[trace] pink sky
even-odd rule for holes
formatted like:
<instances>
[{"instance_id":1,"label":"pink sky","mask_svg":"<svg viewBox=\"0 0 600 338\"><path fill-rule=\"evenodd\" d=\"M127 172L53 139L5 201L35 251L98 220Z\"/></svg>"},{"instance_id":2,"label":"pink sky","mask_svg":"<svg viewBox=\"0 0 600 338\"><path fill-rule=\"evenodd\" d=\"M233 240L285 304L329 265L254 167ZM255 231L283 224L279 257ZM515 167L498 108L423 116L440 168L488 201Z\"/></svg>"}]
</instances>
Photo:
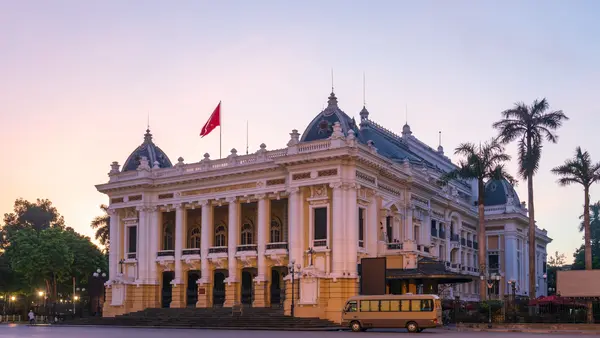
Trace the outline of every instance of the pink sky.
<instances>
[{"instance_id":1,"label":"pink sky","mask_svg":"<svg viewBox=\"0 0 600 338\"><path fill-rule=\"evenodd\" d=\"M0 3L0 153L5 161L0 172L0 212L10 212L15 198L50 198L70 226L90 236L89 221L100 212L97 205L108 202L93 186L107 181L110 161L122 163L142 141L148 113L154 140L175 163L180 155L188 162L198 162L206 151L218 158L218 131L200 140L199 131L218 102L222 99L223 157L234 147L244 154L246 120L250 126L250 152L256 151L263 141L269 149L285 147L291 129L302 131L324 105L331 88L330 70L334 67L336 92L341 108L357 118L363 102L362 75L366 73L367 106L374 120L399 134L405 121L405 105L414 135L436 148L439 129L447 154L463 141L479 142L495 135L490 125L513 103L547 97L553 109L563 109L571 119L559 132L560 143L544 147L540 170L535 180L537 221L555 239L549 249L571 254L582 242L577 227L584 197L580 187L559 188L549 170L572 155L577 144L590 151L594 159L600 160L600 147L597 141L599 76L598 25L590 25L599 6L592 1L573 4L547 1L540 10L539 2L503 2L501 6L491 2L379 1L376 7L365 1L348 5L342 1L309 1L298 3L271 1L241 2L182 1L175 3L148 1L89 1L17 2ZM526 182L516 187L522 200L526 200ZM598 187L592 188L592 201L599 200ZM515 155L515 145L508 150Z\"/></svg>"}]
</instances>

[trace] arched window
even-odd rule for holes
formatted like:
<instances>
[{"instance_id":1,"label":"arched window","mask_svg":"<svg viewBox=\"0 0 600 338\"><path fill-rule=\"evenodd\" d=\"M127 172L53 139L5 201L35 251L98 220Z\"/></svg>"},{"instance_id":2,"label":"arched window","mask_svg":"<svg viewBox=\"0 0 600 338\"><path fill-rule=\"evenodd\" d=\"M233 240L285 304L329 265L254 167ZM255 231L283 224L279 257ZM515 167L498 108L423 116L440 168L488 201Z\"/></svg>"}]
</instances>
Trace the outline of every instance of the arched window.
<instances>
[{"instance_id":1,"label":"arched window","mask_svg":"<svg viewBox=\"0 0 600 338\"><path fill-rule=\"evenodd\" d=\"M189 234L189 239L188 248L193 248L197 249L201 248L201 228L199 227L196 227L192 228Z\"/></svg>"},{"instance_id":2,"label":"arched window","mask_svg":"<svg viewBox=\"0 0 600 338\"><path fill-rule=\"evenodd\" d=\"M243 245L247 245L254 244L253 241L253 224L251 220L247 219L242 226L241 233L241 244Z\"/></svg>"},{"instance_id":3,"label":"arched window","mask_svg":"<svg viewBox=\"0 0 600 338\"><path fill-rule=\"evenodd\" d=\"M283 241L282 236L282 225L281 221L278 217L274 216L273 216L271 221L270 228L270 243L278 243Z\"/></svg>"},{"instance_id":4,"label":"arched window","mask_svg":"<svg viewBox=\"0 0 600 338\"><path fill-rule=\"evenodd\" d=\"M174 226L172 221L171 220L167 220L163 225L163 246L162 250L174 250Z\"/></svg>"},{"instance_id":5,"label":"arched window","mask_svg":"<svg viewBox=\"0 0 600 338\"><path fill-rule=\"evenodd\" d=\"M223 224L219 224L215 229L215 237L214 246L217 247L222 247L227 246L227 230L225 225Z\"/></svg>"}]
</instances>

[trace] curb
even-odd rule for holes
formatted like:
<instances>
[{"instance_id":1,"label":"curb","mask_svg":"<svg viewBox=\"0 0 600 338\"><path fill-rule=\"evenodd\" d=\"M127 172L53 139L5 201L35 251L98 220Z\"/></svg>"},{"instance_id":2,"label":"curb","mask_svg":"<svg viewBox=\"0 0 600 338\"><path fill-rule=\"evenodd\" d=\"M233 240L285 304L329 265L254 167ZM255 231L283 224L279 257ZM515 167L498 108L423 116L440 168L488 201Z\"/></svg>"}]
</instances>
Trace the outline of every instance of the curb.
<instances>
[{"instance_id":1,"label":"curb","mask_svg":"<svg viewBox=\"0 0 600 338\"><path fill-rule=\"evenodd\" d=\"M585 331L577 330L579 331L573 330L550 330L528 329L489 329L467 328L458 328L458 332L481 332L514 333L523 333L546 334L564 334L587 335L600 335L600 332L591 330Z\"/></svg>"},{"instance_id":2,"label":"curb","mask_svg":"<svg viewBox=\"0 0 600 338\"><path fill-rule=\"evenodd\" d=\"M348 330L345 328L297 328L283 328L261 327L206 327L184 326L126 326L104 325L80 325L58 324L52 325L43 325L44 326L65 327L98 327L121 328L127 329L128 328L142 329L146 328L153 329L177 329L200 330L230 330L263 331L341 331ZM42 325L27 325L30 326L42 326Z\"/></svg>"}]
</instances>

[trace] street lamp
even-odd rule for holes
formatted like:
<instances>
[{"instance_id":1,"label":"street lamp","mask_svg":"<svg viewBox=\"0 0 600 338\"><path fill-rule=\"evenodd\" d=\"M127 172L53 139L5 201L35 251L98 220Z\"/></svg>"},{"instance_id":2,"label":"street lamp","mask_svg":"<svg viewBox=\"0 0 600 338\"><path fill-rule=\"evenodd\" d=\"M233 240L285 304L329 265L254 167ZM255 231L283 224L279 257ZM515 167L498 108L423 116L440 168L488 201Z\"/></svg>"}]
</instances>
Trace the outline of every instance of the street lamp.
<instances>
[{"instance_id":1,"label":"street lamp","mask_svg":"<svg viewBox=\"0 0 600 338\"><path fill-rule=\"evenodd\" d=\"M295 261L293 258L292 260L288 266L289 272L291 275L292 286L291 303L291 316L294 317L294 309L295 305L294 303L295 299L294 294L295 296L294 289L294 282L296 273L299 273L300 268L301 268L300 264L295 265Z\"/></svg>"},{"instance_id":2,"label":"street lamp","mask_svg":"<svg viewBox=\"0 0 600 338\"><path fill-rule=\"evenodd\" d=\"M106 273L102 272L102 270L98 268L93 274L93 275L97 280L98 285L97 302L97 312L96 312L98 316L101 316L101 310L100 299L101 289L103 285L103 281L106 276Z\"/></svg>"},{"instance_id":3,"label":"street lamp","mask_svg":"<svg viewBox=\"0 0 600 338\"><path fill-rule=\"evenodd\" d=\"M495 286L496 282L497 281L501 280L501 276L498 274L492 274L490 273L486 280L486 279L486 276L483 274L480 275L480 278L483 282L485 279L487 284L488 292L487 291L488 301L488 328L492 327L491 303L489 302L491 299L491 291L494 286Z\"/></svg>"}]
</instances>

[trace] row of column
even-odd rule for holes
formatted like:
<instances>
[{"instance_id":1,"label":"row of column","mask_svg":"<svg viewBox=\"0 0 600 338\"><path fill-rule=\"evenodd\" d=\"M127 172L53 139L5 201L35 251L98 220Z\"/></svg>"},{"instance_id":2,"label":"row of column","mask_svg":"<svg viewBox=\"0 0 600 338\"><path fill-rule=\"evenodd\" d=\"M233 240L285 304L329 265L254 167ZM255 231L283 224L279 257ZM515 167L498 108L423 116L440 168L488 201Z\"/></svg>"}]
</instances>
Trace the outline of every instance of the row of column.
<instances>
[{"instance_id":1,"label":"row of column","mask_svg":"<svg viewBox=\"0 0 600 338\"><path fill-rule=\"evenodd\" d=\"M332 276L337 277L357 277L358 238L358 223L357 185L336 183L330 185L333 191L333 196L331 205L332 221L330 234L332 246ZM158 284L157 275L156 255L159 250L159 208L141 206L137 208L139 213L138 226L138 248L137 252L138 270L138 281L145 284ZM290 188L288 192L288 253L289 261L293 261L303 266L305 242L303 227L304 221L304 206L299 188ZM236 255L240 226L241 206L236 197L227 198L229 223L228 230L228 264L229 276L227 282L237 282L239 278ZM258 199L257 255L258 281L266 281L267 265L265 256L270 215L270 203L266 195L260 195ZM210 201L201 201L202 212L201 223L201 282L208 283L210 274L208 255L210 246L210 240L213 236L213 207ZM117 278L119 261L123 253L122 241L119 230L120 220L117 210L110 209L110 231L111 249L109 255L109 276L112 281ZM176 204L174 265L175 278L173 284L183 284L182 274L183 270L181 258L184 247L185 209L184 204ZM375 256L377 252L378 217L376 201L374 197L367 209L367 216L365 222L364 241L369 254Z\"/></svg>"}]
</instances>

